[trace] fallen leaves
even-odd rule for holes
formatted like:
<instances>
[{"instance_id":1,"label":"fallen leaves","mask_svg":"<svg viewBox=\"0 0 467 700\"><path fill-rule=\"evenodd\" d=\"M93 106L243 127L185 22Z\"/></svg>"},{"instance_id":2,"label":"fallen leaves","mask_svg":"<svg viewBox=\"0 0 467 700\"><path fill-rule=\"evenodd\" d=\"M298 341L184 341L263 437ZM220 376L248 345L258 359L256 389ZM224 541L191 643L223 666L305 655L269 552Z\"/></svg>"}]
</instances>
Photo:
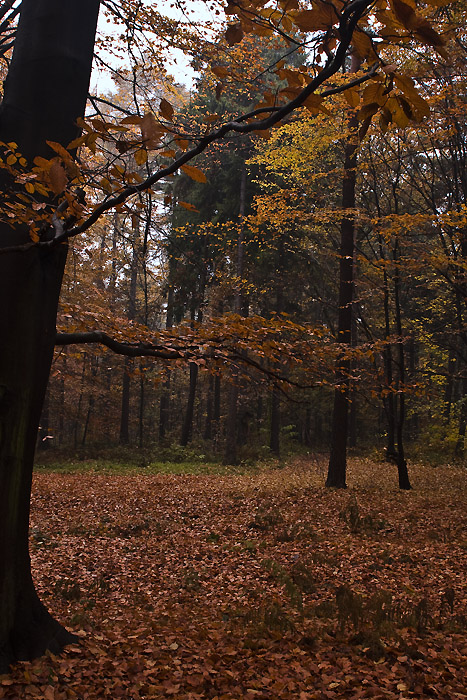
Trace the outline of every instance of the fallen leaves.
<instances>
[{"instance_id":1,"label":"fallen leaves","mask_svg":"<svg viewBox=\"0 0 467 700\"><path fill-rule=\"evenodd\" d=\"M37 588L43 600L80 638L59 657L51 655L14 668L11 675L0 679L0 698L75 700L110 698L199 700L365 698L462 698L467 681L465 499L462 470L413 468L416 491L403 495L393 488L390 467L364 460L352 462L349 475L355 486L345 493L322 488L322 462L302 460L287 468L226 477L181 475L36 474L33 499L31 553ZM373 621L365 619L373 595L384 590L393 597L392 614L372 637ZM362 604L361 620L339 619L335 603L336 589L348 586ZM352 496L357 502L363 527L355 528L342 516ZM427 628L418 632L411 617L422 600L427 600Z\"/></svg>"}]
</instances>

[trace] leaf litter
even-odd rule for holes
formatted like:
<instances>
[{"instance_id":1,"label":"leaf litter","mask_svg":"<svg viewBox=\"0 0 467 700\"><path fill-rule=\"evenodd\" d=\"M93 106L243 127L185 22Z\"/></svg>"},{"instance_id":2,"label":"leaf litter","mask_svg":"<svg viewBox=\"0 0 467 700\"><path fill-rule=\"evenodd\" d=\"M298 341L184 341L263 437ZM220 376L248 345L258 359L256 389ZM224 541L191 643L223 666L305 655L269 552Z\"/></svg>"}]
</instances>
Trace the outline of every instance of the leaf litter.
<instances>
[{"instance_id":1,"label":"leaf litter","mask_svg":"<svg viewBox=\"0 0 467 700\"><path fill-rule=\"evenodd\" d=\"M399 699L418 698L467 699L467 549L465 468L415 465L410 473L417 487L407 494L396 489L392 466L363 459L350 460L348 491L334 491L322 487L324 462L302 458L281 469L264 469L248 475L217 476L78 473L35 473L31 521L31 560L39 595L57 618L78 636L60 657L49 654L30 663L21 663L0 679L0 698L67 700L174 698L181 700L247 700L347 698Z\"/></svg>"}]
</instances>

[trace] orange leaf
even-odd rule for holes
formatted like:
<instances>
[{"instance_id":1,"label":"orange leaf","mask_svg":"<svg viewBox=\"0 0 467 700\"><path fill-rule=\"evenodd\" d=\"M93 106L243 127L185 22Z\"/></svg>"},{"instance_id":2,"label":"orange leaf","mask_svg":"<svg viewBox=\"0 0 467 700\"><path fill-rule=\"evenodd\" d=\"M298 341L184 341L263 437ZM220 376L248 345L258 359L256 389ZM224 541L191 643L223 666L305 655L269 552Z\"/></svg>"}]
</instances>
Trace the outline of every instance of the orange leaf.
<instances>
[{"instance_id":1,"label":"orange leaf","mask_svg":"<svg viewBox=\"0 0 467 700\"><path fill-rule=\"evenodd\" d=\"M190 178L198 182L202 182L203 183L207 181L206 175L198 168L194 166L190 165L182 165L181 168Z\"/></svg>"}]
</instances>

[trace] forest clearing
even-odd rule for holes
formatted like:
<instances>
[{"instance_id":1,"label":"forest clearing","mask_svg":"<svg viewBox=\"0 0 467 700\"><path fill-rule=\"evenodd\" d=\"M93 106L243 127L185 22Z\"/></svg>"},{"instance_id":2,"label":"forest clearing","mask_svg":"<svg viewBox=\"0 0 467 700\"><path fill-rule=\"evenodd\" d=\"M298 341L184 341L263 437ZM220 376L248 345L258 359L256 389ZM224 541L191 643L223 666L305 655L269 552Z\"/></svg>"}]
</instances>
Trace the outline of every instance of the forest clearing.
<instances>
[{"instance_id":1,"label":"forest clearing","mask_svg":"<svg viewBox=\"0 0 467 700\"><path fill-rule=\"evenodd\" d=\"M350 458L348 490L324 489L325 460L304 456L280 468L272 465L220 474L155 474L150 468L116 473L91 463L88 471L62 472L38 469L34 477L31 524L31 551L34 579L41 598L79 639L58 656L49 653L36 661L20 664L0 680L0 698L63 700L174 698L178 700L248 700L345 698L462 700L467 697L467 549L465 468L411 465L414 490L407 492L397 490L391 464L364 459Z\"/></svg>"}]
</instances>

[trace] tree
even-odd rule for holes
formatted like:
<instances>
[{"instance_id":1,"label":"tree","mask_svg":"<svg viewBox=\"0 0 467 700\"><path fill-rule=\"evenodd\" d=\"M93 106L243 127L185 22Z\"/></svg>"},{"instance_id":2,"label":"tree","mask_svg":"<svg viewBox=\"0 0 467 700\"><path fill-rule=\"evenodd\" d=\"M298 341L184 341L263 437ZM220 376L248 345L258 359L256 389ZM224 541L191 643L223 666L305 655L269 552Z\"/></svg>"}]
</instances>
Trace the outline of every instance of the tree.
<instances>
[{"instance_id":1,"label":"tree","mask_svg":"<svg viewBox=\"0 0 467 700\"><path fill-rule=\"evenodd\" d=\"M2 535L0 542L0 671L4 671L13 660L33 658L48 649L57 651L73 638L47 611L37 597L31 577L28 543L29 506L35 441L55 343L55 320L67 247L64 240L59 246L30 247L0 255L1 324L6 340L0 346L0 528ZM51 157L48 140L67 146L77 135L76 120L83 115L87 98L99 6L98 0L87 0L64 3L60 0L23 0L13 55L8 73L0 115L0 140L11 149L15 143L22 156L30 161L36 156ZM0 246L4 249L29 243L29 230L22 224L13 229L4 221L0 226ZM45 243L55 235L50 225L40 236ZM1 183L4 192L13 186L4 170Z\"/></svg>"}]
</instances>

